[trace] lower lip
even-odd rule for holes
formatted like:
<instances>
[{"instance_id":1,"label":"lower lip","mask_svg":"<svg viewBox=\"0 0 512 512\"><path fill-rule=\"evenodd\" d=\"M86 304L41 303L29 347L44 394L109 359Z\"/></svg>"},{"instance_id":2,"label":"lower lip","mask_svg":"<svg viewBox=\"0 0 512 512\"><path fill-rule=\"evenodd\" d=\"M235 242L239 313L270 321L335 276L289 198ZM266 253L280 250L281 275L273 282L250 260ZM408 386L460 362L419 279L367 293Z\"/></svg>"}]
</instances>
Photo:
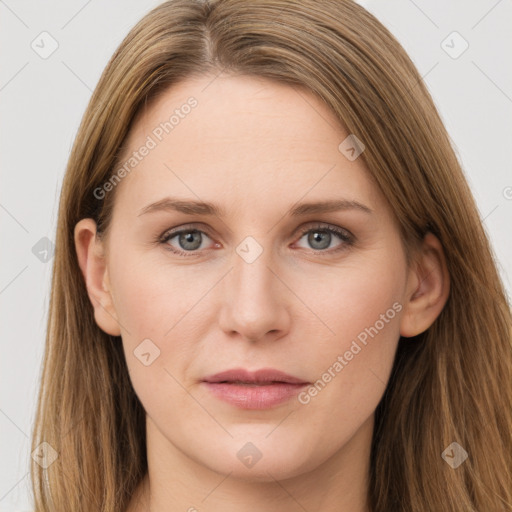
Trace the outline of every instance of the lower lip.
<instances>
[{"instance_id":1,"label":"lower lip","mask_svg":"<svg viewBox=\"0 0 512 512\"><path fill-rule=\"evenodd\" d=\"M308 384L275 383L264 385L250 385L223 383L216 383L204 382L210 391L218 398L242 409L266 409L283 403L299 393L298 392Z\"/></svg>"}]
</instances>

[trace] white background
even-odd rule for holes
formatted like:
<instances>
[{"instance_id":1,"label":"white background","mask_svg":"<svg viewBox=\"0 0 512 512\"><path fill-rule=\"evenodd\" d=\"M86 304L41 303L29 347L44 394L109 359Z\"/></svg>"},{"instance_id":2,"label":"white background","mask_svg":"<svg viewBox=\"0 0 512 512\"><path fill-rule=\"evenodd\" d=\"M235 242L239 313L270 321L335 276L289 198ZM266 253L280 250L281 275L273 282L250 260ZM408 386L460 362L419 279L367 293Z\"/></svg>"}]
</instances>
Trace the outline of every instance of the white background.
<instances>
[{"instance_id":1,"label":"white background","mask_svg":"<svg viewBox=\"0 0 512 512\"><path fill-rule=\"evenodd\" d=\"M22 1L0 0L0 39L3 50L0 68L0 135L1 151L0 226L2 261L0 268L1 387L0 392L0 512L31 510L29 474L30 441L43 352L48 308L51 261L44 263L33 254L32 247L44 237L54 240L59 193L66 164L75 134L89 98L109 58L130 28L159 1L123 0ZM440 0L361 0L396 36L414 61L433 97L445 123L476 199L480 213L492 242L502 277L510 297L512 270L511 220L512 216L512 75L511 0L452 1ZM470 44L466 51L454 60L440 45L455 30ZM46 30L58 43L57 51L43 60L30 46ZM451 36L446 43L458 51L461 42Z\"/></svg>"}]
</instances>

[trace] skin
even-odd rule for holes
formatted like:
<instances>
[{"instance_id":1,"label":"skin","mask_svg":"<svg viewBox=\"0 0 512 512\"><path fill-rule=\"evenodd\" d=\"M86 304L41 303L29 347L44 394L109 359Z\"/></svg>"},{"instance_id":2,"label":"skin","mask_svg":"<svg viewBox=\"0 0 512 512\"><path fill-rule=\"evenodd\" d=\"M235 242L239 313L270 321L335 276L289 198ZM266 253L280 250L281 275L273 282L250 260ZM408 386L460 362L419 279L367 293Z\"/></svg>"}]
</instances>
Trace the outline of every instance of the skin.
<instances>
[{"instance_id":1,"label":"skin","mask_svg":"<svg viewBox=\"0 0 512 512\"><path fill-rule=\"evenodd\" d=\"M168 89L138 117L129 135L126 156L141 147L156 127L193 95L199 103L117 186L111 230L105 240L98 239L93 219L83 219L74 228L77 252L98 327L110 334L121 337L133 386L146 412L149 474L134 494L128 511L299 511L308 510L365 512L374 413L388 382L399 336L411 337L426 330L440 313L448 296L449 280L442 248L436 237L427 235L408 269L396 219L361 158L350 161L337 148L348 135L328 109L310 92L259 78L221 75L190 78ZM266 410L242 410L213 397L200 379L230 368L275 368L314 384L350 347L355 338L397 303L402 307L378 332L306 405L295 398ZM224 217L162 211L138 215L144 207L170 195L183 199L211 201L226 210ZM286 212L297 203L341 198L365 204L373 213L352 209L292 218ZM186 251L178 236L161 244L154 240L167 230L190 224L203 232L192 257L174 254L165 247ZM148 337L161 351L149 366L143 365L133 352ZM248 235L255 239L263 252L250 264L235 250ZM347 229L356 240L351 244L327 232L319 242L313 236L316 224ZM242 464L236 453L249 441L261 452L261 458L252 468ZM301 226L313 230L300 234Z\"/></svg>"}]
</instances>

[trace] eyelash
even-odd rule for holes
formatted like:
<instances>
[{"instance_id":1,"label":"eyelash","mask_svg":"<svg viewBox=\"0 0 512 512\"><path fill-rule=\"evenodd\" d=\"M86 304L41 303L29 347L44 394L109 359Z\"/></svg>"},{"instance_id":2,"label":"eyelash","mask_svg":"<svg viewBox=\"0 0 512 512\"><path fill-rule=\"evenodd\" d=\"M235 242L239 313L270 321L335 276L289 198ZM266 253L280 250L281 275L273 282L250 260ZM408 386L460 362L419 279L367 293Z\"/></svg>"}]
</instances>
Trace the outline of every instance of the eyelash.
<instances>
[{"instance_id":1,"label":"eyelash","mask_svg":"<svg viewBox=\"0 0 512 512\"><path fill-rule=\"evenodd\" d=\"M346 249L354 244L355 238L352 234L345 229L340 228L326 224L319 223L319 224L302 228L299 233L301 238L307 233L314 231L328 232L337 235L343 242L343 244L337 248L329 250L318 250L312 249L315 253L320 254L325 253L330 254L337 253ZM187 225L176 231L168 230L156 238L155 242L166 246L165 249L170 251L175 254L186 257L197 256L199 250L191 251L182 251L170 246L167 242L178 235L184 233L197 232L205 234L211 238L207 231L200 230L192 225Z\"/></svg>"}]
</instances>

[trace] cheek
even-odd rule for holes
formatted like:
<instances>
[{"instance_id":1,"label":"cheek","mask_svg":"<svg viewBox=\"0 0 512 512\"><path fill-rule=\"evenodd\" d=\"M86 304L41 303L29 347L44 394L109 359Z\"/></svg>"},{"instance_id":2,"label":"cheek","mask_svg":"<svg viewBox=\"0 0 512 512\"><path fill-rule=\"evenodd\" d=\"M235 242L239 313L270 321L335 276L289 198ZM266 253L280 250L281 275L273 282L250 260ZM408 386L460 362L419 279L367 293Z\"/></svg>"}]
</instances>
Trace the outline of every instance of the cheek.
<instances>
[{"instance_id":1,"label":"cheek","mask_svg":"<svg viewBox=\"0 0 512 512\"><path fill-rule=\"evenodd\" d=\"M193 266L181 267L167 263L161 254L156 257L149 257L133 252L126 251L124 258L118 258L119 264L111 267L111 280L115 295L115 310L129 340L133 336L141 336L163 340L170 331L191 311L194 306L207 292L211 286L206 275L204 279L198 278L198 272L193 270Z\"/></svg>"},{"instance_id":2,"label":"cheek","mask_svg":"<svg viewBox=\"0 0 512 512\"><path fill-rule=\"evenodd\" d=\"M333 332L324 331L326 335L318 338L314 350L310 350L309 360L317 372L316 379L299 399L309 409L309 413L321 417L323 413L331 419L325 418L325 428L332 429L331 436L336 436L337 429L343 424L349 432L353 425L361 424L373 413L385 390L392 366L399 336L399 321L406 275L404 261L397 257L374 253L371 258L363 258L349 268L336 269L329 281L329 299L322 293L316 293L315 307L323 321Z\"/></svg>"},{"instance_id":3,"label":"cheek","mask_svg":"<svg viewBox=\"0 0 512 512\"><path fill-rule=\"evenodd\" d=\"M299 297L304 297L304 301L316 315L318 332L323 334L317 337L323 349L334 348L339 351L346 344L377 322L382 331L389 331L388 326L392 325L397 332L398 316L396 310L401 308L392 304L402 302L406 276L405 262L399 257L390 255L392 251L376 251L359 257L354 257L348 264L330 268L327 272L313 274L305 270L296 281L297 285L295 289ZM386 328L382 329L380 318L389 311L385 319Z\"/></svg>"},{"instance_id":4,"label":"cheek","mask_svg":"<svg viewBox=\"0 0 512 512\"><path fill-rule=\"evenodd\" d=\"M166 389L175 400L187 399L186 394L172 377L173 374L179 382L183 382L183 373L199 353L201 346L193 341L203 339L207 328L212 327L210 322L200 322L208 302L206 296L214 283L218 281L218 275L206 272L199 274L194 265L182 266L170 264L162 253L148 256L128 247L113 256L109 272L115 300L115 310L121 326L124 350L127 364L134 387L145 408L151 409L158 399L154 391Z\"/></svg>"},{"instance_id":5,"label":"cheek","mask_svg":"<svg viewBox=\"0 0 512 512\"><path fill-rule=\"evenodd\" d=\"M174 407L179 407L187 417L186 394L177 382L182 380L173 367L179 365L188 358L183 346L191 344L169 343L173 337L187 338L183 331L184 319L198 299L193 297L201 292L201 286L189 276L165 266L139 254L127 250L120 254L116 255L118 263L111 266L110 278L115 300L115 310L121 326L123 346L127 365L134 389L149 416L156 416L167 409L172 400ZM202 288L206 288L204 282Z\"/></svg>"}]
</instances>

